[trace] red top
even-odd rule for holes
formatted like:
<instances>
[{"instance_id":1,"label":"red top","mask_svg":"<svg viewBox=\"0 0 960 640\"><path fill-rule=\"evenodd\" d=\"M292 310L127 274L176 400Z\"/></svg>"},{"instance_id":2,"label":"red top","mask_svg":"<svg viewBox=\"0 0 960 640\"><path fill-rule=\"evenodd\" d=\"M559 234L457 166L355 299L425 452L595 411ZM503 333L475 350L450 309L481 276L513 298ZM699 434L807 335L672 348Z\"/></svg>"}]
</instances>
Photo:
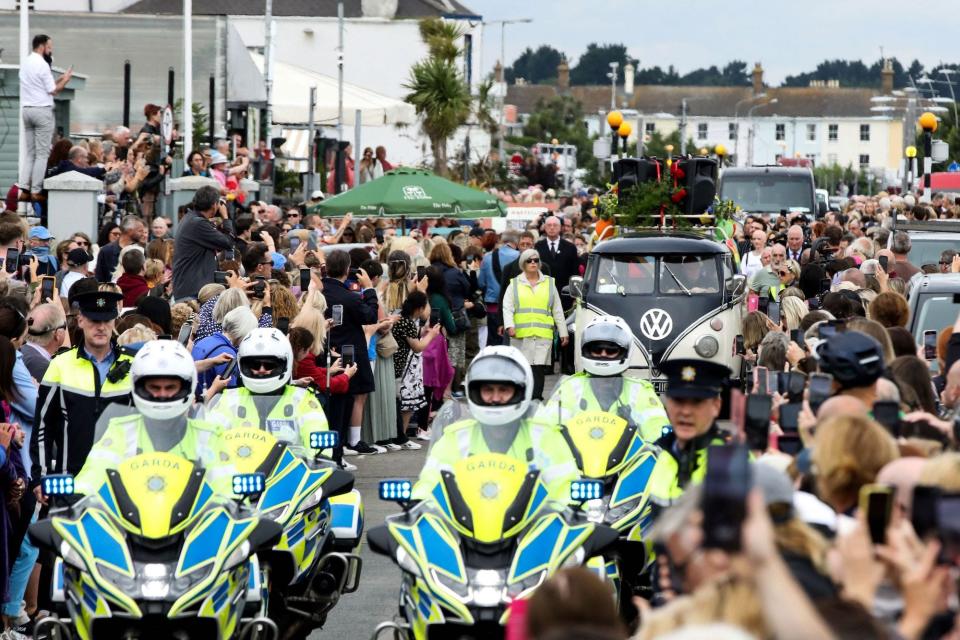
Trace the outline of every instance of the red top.
<instances>
[{"instance_id":1,"label":"red top","mask_svg":"<svg viewBox=\"0 0 960 640\"><path fill-rule=\"evenodd\" d=\"M124 273L118 278L117 283L123 294L123 306L130 307L136 306L138 299L149 292L149 287L144 276L140 275L132 275Z\"/></svg>"},{"instance_id":2,"label":"red top","mask_svg":"<svg viewBox=\"0 0 960 640\"><path fill-rule=\"evenodd\" d=\"M326 384L327 369L316 365L315 354L309 353L295 364L294 379L308 377L312 378L322 391L327 391ZM330 377L330 393L335 394L345 394L348 390L350 378L345 373L341 373Z\"/></svg>"}]
</instances>

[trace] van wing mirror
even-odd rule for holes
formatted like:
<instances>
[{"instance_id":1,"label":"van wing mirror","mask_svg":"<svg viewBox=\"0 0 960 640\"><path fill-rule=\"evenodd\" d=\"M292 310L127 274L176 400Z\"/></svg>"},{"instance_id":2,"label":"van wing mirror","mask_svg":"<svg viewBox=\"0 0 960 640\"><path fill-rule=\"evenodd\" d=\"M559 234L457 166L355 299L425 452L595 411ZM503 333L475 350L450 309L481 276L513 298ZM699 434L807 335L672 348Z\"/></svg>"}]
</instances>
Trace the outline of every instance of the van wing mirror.
<instances>
[{"instance_id":1,"label":"van wing mirror","mask_svg":"<svg viewBox=\"0 0 960 640\"><path fill-rule=\"evenodd\" d=\"M735 298L742 294L746 287L746 276L739 274L731 276L727 279L725 285L727 293L729 294L731 298Z\"/></svg>"},{"instance_id":2,"label":"van wing mirror","mask_svg":"<svg viewBox=\"0 0 960 640\"><path fill-rule=\"evenodd\" d=\"M578 299L583 299L584 287L583 278L580 276L571 276L568 283L569 295Z\"/></svg>"},{"instance_id":3,"label":"van wing mirror","mask_svg":"<svg viewBox=\"0 0 960 640\"><path fill-rule=\"evenodd\" d=\"M828 211L828 204L820 200L817 204L817 213L818 217L822 218Z\"/></svg>"}]
</instances>

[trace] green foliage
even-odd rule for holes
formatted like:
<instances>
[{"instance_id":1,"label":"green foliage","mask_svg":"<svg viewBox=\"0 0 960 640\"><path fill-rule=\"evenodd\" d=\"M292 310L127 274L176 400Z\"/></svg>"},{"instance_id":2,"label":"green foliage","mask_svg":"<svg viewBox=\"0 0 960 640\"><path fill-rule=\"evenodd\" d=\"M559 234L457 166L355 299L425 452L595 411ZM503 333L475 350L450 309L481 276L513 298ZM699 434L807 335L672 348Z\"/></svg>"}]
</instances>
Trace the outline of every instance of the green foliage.
<instances>
[{"instance_id":1,"label":"green foliage","mask_svg":"<svg viewBox=\"0 0 960 640\"><path fill-rule=\"evenodd\" d=\"M523 132L525 137L537 142L549 142L553 137L565 144L574 144L577 148L577 167L589 170L596 161L592 154L592 141L582 123L584 115L581 104L571 96L557 96L545 101L540 101L524 126Z\"/></svg>"},{"instance_id":2,"label":"green foliage","mask_svg":"<svg viewBox=\"0 0 960 640\"><path fill-rule=\"evenodd\" d=\"M937 129L933 134L933 139L947 142L949 146L949 157L946 162L934 164L933 172L945 171L952 160L960 160L960 131L955 120L953 105L945 104L949 111L937 114L939 120ZM914 145L917 149L917 155L918 167L923 167L923 133L918 126Z\"/></svg>"},{"instance_id":3,"label":"green foliage","mask_svg":"<svg viewBox=\"0 0 960 640\"><path fill-rule=\"evenodd\" d=\"M618 71L622 79L622 68L627 58L626 46L622 44L607 44L599 45L591 42L570 72L570 82L574 85L590 85L607 84L611 81L606 77L610 70L609 62L619 62L621 67Z\"/></svg>"},{"instance_id":4,"label":"green foliage","mask_svg":"<svg viewBox=\"0 0 960 640\"><path fill-rule=\"evenodd\" d=\"M676 129L666 136L658 131L654 131L650 136L650 140L644 143L644 147L643 152L645 156L654 156L660 158L665 158L669 155L666 150L666 145L673 145L672 155L679 155L681 150L680 137L680 129ZM687 149L688 153L694 153L699 148L694 142L692 138L687 138ZM636 143L631 143L626 150L626 155L636 156L637 152Z\"/></svg>"},{"instance_id":5,"label":"green foliage","mask_svg":"<svg viewBox=\"0 0 960 640\"><path fill-rule=\"evenodd\" d=\"M274 193L278 195L284 195L288 197L302 189L300 174L296 171L286 169L278 164L275 166L275 178Z\"/></svg>"},{"instance_id":6,"label":"green foliage","mask_svg":"<svg viewBox=\"0 0 960 640\"><path fill-rule=\"evenodd\" d=\"M556 49L549 45L541 45L535 51L529 47L524 50L511 66L505 69L505 78L508 83L514 84L518 78L523 78L528 84L538 84L554 80L557 76L557 67L561 62L562 54Z\"/></svg>"},{"instance_id":7,"label":"green foliage","mask_svg":"<svg viewBox=\"0 0 960 640\"><path fill-rule=\"evenodd\" d=\"M864 87L873 88L879 86L883 64L882 59L878 59L868 66L862 60L826 60L817 65L814 71L802 73L794 76L787 76L782 85L789 87L807 87L811 80L823 81L832 80L839 80L841 87ZM946 80L940 73L940 68L957 69L957 64L940 64L929 70L925 70L923 65L917 60L913 60L907 68L897 58L891 58L891 63L894 73L894 88L901 88L911 85L911 77L915 80L927 74L937 81ZM949 88L935 85L938 91L949 95ZM924 85L920 89L927 90L928 86Z\"/></svg>"},{"instance_id":8,"label":"green foliage","mask_svg":"<svg viewBox=\"0 0 960 640\"><path fill-rule=\"evenodd\" d=\"M201 103L192 102L192 115L193 119L192 136L193 144L195 148L199 148L201 142L207 138L209 131L209 118L205 111L204 107ZM174 121L178 123L182 123L183 98L178 98L173 106L174 117ZM187 155L193 150L186 150ZM182 126L180 130L182 133Z\"/></svg>"},{"instance_id":9,"label":"green foliage","mask_svg":"<svg viewBox=\"0 0 960 640\"><path fill-rule=\"evenodd\" d=\"M460 50L456 43L461 34L457 26L431 17L420 22L421 37L430 50L428 57L414 64L407 82L402 86L410 92L403 99L414 107L421 120L422 129L430 140L434 159L434 172L445 176L447 168L446 142L462 125L466 124L471 114L472 104L470 91L461 72L458 62Z\"/></svg>"}]
</instances>

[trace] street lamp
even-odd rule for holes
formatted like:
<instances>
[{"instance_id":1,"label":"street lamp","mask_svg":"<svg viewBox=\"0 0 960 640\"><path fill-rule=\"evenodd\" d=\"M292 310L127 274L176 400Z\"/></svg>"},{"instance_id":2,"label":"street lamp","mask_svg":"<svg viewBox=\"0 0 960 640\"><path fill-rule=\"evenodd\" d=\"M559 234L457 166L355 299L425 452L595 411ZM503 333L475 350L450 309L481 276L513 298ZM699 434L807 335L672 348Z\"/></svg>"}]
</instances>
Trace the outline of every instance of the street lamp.
<instances>
[{"instance_id":1,"label":"street lamp","mask_svg":"<svg viewBox=\"0 0 960 640\"><path fill-rule=\"evenodd\" d=\"M766 92L762 92L762 93L742 99L735 104L735 126L734 153L738 155L739 149L739 109L741 104L752 101L765 99L767 96Z\"/></svg>"},{"instance_id":2,"label":"street lamp","mask_svg":"<svg viewBox=\"0 0 960 640\"><path fill-rule=\"evenodd\" d=\"M753 120L753 113L756 109L778 103L778 98L774 98L770 101L755 105L748 110L747 115L747 119L750 123L750 127L748 141L748 156L747 165L750 166L753 164L753 150L755 134L755 126Z\"/></svg>"},{"instance_id":3,"label":"street lamp","mask_svg":"<svg viewBox=\"0 0 960 640\"><path fill-rule=\"evenodd\" d=\"M674 149L674 145L670 144L666 144L665 148L667 155L666 163L669 168L672 164L672 153Z\"/></svg>"},{"instance_id":4,"label":"street lamp","mask_svg":"<svg viewBox=\"0 0 960 640\"><path fill-rule=\"evenodd\" d=\"M523 18L521 19L511 19L495 20L483 23L485 25L491 25L500 24L501 28L501 45L500 60L503 71L503 80L500 95L499 137L498 146L500 161L503 162L504 158L504 147L505 121L504 116L506 92L506 84L505 71L506 67L505 54L505 28L507 24L523 24L532 22L532 18Z\"/></svg>"},{"instance_id":5,"label":"street lamp","mask_svg":"<svg viewBox=\"0 0 960 640\"><path fill-rule=\"evenodd\" d=\"M610 62L609 65L612 70L606 76L611 79L611 110L616 109L616 87L618 76L618 72L619 62Z\"/></svg>"},{"instance_id":6,"label":"street lamp","mask_svg":"<svg viewBox=\"0 0 960 640\"><path fill-rule=\"evenodd\" d=\"M620 156L622 158L624 153L627 150L628 138L632 131L632 127L629 122L624 121L618 126L617 133L622 140L622 144Z\"/></svg>"},{"instance_id":7,"label":"street lamp","mask_svg":"<svg viewBox=\"0 0 960 640\"><path fill-rule=\"evenodd\" d=\"M923 131L924 159L923 166L924 173L921 202L931 202L931 197L930 191L931 185L932 159L932 134L937 130L937 119L935 115L928 110L919 116L918 123Z\"/></svg>"},{"instance_id":8,"label":"street lamp","mask_svg":"<svg viewBox=\"0 0 960 640\"><path fill-rule=\"evenodd\" d=\"M957 109L956 98L953 87L953 82L949 74L956 72L952 69L946 68L941 68L940 71L947 79L947 83L950 90L951 101L953 102L954 120L954 127L960 122L960 118L958 118L958 113Z\"/></svg>"},{"instance_id":9,"label":"street lamp","mask_svg":"<svg viewBox=\"0 0 960 640\"><path fill-rule=\"evenodd\" d=\"M724 158L727 154L726 146L722 144L717 144L714 149L714 153L717 155L719 163L722 168L723 165Z\"/></svg>"},{"instance_id":10,"label":"street lamp","mask_svg":"<svg viewBox=\"0 0 960 640\"><path fill-rule=\"evenodd\" d=\"M611 163L614 157L618 155L618 132L624 121L623 115L620 111L614 110L608 113L606 120L612 132L612 144Z\"/></svg>"}]
</instances>

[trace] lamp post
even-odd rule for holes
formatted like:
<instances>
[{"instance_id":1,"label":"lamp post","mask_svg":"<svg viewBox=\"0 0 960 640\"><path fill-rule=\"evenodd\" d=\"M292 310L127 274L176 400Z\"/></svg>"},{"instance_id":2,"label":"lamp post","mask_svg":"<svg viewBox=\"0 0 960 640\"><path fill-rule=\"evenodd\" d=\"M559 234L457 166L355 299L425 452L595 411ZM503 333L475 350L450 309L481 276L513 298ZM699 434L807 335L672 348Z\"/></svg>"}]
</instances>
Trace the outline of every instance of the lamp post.
<instances>
[{"instance_id":1,"label":"lamp post","mask_svg":"<svg viewBox=\"0 0 960 640\"><path fill-rule=\"evenodd\" d=\"M504 133L505 122L504 115L506 92L506 84L505 71L506 67L505 54L505 28L507 24L517 24L532 23L532 18L524 18L520 19L512 19L496 20L482 23L485 25L491 25L498 24L501 26L500 61L504 73L502 86L500 91L499 102L500 111L499 118L499 132L498 149L500 161L504 161Z\"/></svg>"},{"instance_id":2,"label":"lamp post","mask_svg":"<svg viewBox=\"0 0 960 640\"><path fill-rule=\"evenodd\" d=\"M618 155L618 130L624 122L622 114L620 111L613 110L607 114L607 123L610 128L612 133L611 140L611 153L610 158L612 171L613 164Z\"/></svg>"},{"instance_id":3,"label":"lamp post","mask_svg":"<svg viewBox=\"0 0 960 640\"><path fill-rule=\"evenodd\" d=\"M672 165L672 153L674 149L674 145L668 143L665 147L667 154L666 164L668 168Z\"/></svg>"},{"instance_id":4,"label":"lamp post","mask_svg":"<svg viewBox=\"0 0 960 640\"><path fill-rule=\"evenodd\" d=\"M611 110L616 109L616 87L618 76L618 72L619 62L610 62L609 65L612 70L606 76L611 79Z\"/></svg>"},{"instance_id":5,"label":"lamp post","mask_svg":"<svg viewBox=\"0 0 960 640\"><path fill-rule=\"evenodd\" d=\"M946 68L941 68L940 72L946 77L946 81L949 87L954 115L954 126L960 125L960 118L958 118L958 110L955 93L953 87L953 82L949 74L956 72L952 69Z\"/></svg>"},{"instance_id":6,"label":"lamp post","mask_svg":"<svg viewBox=\"0 0 960 640\"><path fill-rule=\"evenodd\" d=\"M743 103L752 101L765 99L768 95L764 92L759 94L745 98L737 102L735 106L735 122L734 154L739 158L739 108Z\"/></svg>"},{"instance_id":7,"label":"lamp post","mask_svg":"<svg viewBox=\"0 0 960 640\"><path fill-rule=\"evenodd\" d=\"M918 123L924 133L923 137L924 155L923 171L924 171L921 202L931 202L931 196L930 190L931 186L932 158L932 134L937 128L937 117L932 113L928 111L919 116Z\"/></svg>"},{"instance_id":8,"label":"lamp post","mask_svg":"<svg viewBox=\"0 0 960 640\"><path fill-rule=\"evenodd\" d=\"M902 190L904 194L908 193L916 174L916 160L917 150L915 146L910 145L905 148L905 159L904 176Z\"/></svg>"},{"instance_id":9,"label":"lamp post","mask_svg":"<svg viewBox=\"0 0 960 640\"><path fill-rule=\"evenodd\" d=\"M720 167L723 167L724 161L724 157L728 154L725 145L721 144L717 144L714 149L714 153L715 153L718 159L718 163Z\"/></svg>"},{"instance_id":10,"label":"lamp post","mask_svg":"<svg viewBox=\"0 0 960 640\"><path fill-rule=\"evenodd\" d=\"M753 163L753 153L755 134L755 126L753 120L753 112L757 109L766 106L778 103L778 98L774 98L770 101L755 105L748 110L747 115L747 119L750 123L750 128L748 134L748 155L747 166L751 166Z\"/></svg>"},{"instance_id":11,"label":"lamp post","mask_svg":"<svg viewBox=\"0 0 960 640\"><path fill-rule=\"evenodd\" d=\"M627 149L628 138L632 131L632 126L626 121L624 121L618 126L617 133L622 140L622 145L620 154L620 158L622 158Z\"/></svg>"}]
</instances>

